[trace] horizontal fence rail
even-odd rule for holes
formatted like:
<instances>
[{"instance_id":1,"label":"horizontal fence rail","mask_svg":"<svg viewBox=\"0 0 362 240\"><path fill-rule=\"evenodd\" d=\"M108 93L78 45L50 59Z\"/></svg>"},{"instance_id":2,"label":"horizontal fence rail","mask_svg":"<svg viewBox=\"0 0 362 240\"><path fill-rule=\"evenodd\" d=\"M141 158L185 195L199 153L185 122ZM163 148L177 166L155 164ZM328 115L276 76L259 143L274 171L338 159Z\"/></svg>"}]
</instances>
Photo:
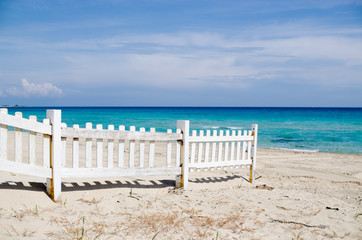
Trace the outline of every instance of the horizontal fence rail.
<instances>
[{"instance_id":1,"label":"horizontal fence rail","mask_svg":"<svg viewBox=\"0 0 362 240\"><path fill-rule=\"evenodd\" d=\"M31 173L34 176L47 178L51 178L50 157L50 141L51 127L48 119L44 119L42 123L37 121L36 116L31 116L27 119L23 118L21 112L16 112L14 116L8 114L7 108L2 108L0 111L0 170L7 171L10 169L12 173L27 174ZM9 127L14 130L9 131Z\"/></svg>"},{"instance_id":2,"label":"horizontal fence rail","mask_svg":"<svg viewBox=\"0 0 362 240\"><path fill-rule=\"evenodd\" d=\"M122 125L116 127L109 124L105 130L101 124L86 123L85 128L80 128L78 124L68 127L65 123L61 123L61 110L47 110L47 115L43 122L38 122L35 116L31 116L27 119L23 118L21 112L17 112L13 115L9 115L6 108L1 108L0 113L0 170L47 178L47 190L54 201L60 200L62 178L88 178L153 175L178 175L176 184L187 189L189 171L198 170L211 170L221 168L245 166L250 166L250 182L254 183L254 173L256 165L257 133L259 128L255 123L250 131L222 131L211 130L190 131L190 123L186 120L177 120L177 131L157 132L153 127L147 132L144 127L137 130L135 126L131 126L128 130Z\"/></svg>"}]
</instances>

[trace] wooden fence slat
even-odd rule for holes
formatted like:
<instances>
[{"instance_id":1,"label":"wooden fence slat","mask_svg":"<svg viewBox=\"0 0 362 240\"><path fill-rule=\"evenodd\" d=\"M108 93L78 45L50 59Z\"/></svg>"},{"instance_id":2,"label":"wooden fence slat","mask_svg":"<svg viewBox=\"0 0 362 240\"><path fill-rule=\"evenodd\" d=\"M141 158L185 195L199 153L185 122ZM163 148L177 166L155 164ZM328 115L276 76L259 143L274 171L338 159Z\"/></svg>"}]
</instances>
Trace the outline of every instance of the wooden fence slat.
<instances>
[{"instance_id":1,"label":"wooden fence slat","mask_svg":"<svg viewBox=\"0 0 362 240\"><path fill-rule=\"evenodd\" d=\"M114 151L114 140L112 139L108 139L107 144L107 167L109 168L113 168ZM109 130L113 131L114 129L114 125L108 125L108 130Z\"/></svg>"},{"instance_id":2,"label":"wooden fence slat","mask_svg":"<svg viewBox=\"0 0 362 240\"><path fill-rule=\"evenodd\" d=\"M211 168L233 167L243 165L249 165L253 162L249 161L245 161L243 162L237 161L223 161L219 162L211 162L207 163L203 162L199 164L200 163L191 164L190 163L189 168L195 168L199 169L206 168L210 169Z\"/></svg>"},{"instance_id":3,"label":"wooden fence slat","mask_svg":"<svg viewBox=\"0 0 362 240\"><path fill-rule=\"evenodd\" d=\"M90 138L86 138L85 143L85 148L86 168L91 168L92 166L92 139ZM88 122L87 124L86 122L86 129L88 130L92 130L92 123Z\"/></svg>"},{"instance_id":4,"label":"wooden fence slat","mask_svg":"<svg viewBox=\"0 0 362 240\"><path fill-rule=\"evenodd\" d=\"M231 161L235 160L234 158L235 154L234 156L235 146L235 142L233 142L235 141L231 142L230 155L230 159ZM231 136L236 136L236 134L235 130L232 130L231 132Z\"/></svg>"},{"instance_id":5,"label":"wooden fence slat","mask_svg":"<svg viewBox=\"0 0 362 240\"><path fill-rule=\"evenodd\" d=\"M96 141L96 167L98 168L102 168L103 166L103 139L101 138L97 138ZM97 124L96 127L97 130L102 130L103 128L102 124Z\"/></svg>"},{"instance_id":6,"label":"wooden fence slat","mask_svg":"<svg viewBox=\"0 0 362 240\"><path fill-rule=\"evenodd\" d=\"M75 168L79 168L79 138L73 138L72 143L73 141L73 147L72 149L73 151L72 164L73 162L72 167ZM78 129L79 129L79 125L74 123L73 128Z\"/></svg>"},{"instance_id":7,"label":"wooden fence slat","mask_svg":"<svg viewBox=\"0 0 362 240\"><path fill-rule=\"evenodd\" d=\"M130 168L134 168L134 164L135 148L135 140L130 140L129 143L129 166ZM131 126L130 128L130 132L135 132L135 126Z\"/></svg>"},{"instance_id":8,"label":"wooden fence slat","mask_svg":"<svg viewBox=\"0 0 362 240\"><path fill-rule=\"evenodd\" d=\"M62 136L67 137L90 138L95 139L99 138L103 139L124 140L122 139L132 140L157 141L161 141L165 142L169 141L182 140L182 134L175 133L167 134L169 133L157 132L154 133L150 132L144 132L146 133L127 131L113 131L97 130L89 131L85 129L78 129L76 130L72 128L62 129Z\"/></svg>"},{"instance_id":9,"label":"wooden fence slat","mask_svg":"<svg viewBox=\"0 0 362 240\"><path fill-rule=\"evenodd\" d=\"M185 189L189 188L188 187L189 165L189 130L190 122L186 120L178 120L177 123L177 129L181 129L183 136L182 140L183 140L182 150L182 154L181 156L182 160L181 164L182 168L182 172L180 178L180 187L182 187Z\"/></svg>"},{"instance_id":10,"label":"wooden fence slat","mask_svg":"<svg viewBox=\"0 0 362 240\"><path fill-rule=\"evenodd\" d=\"M124 165L124 140L119 140L118 157L118 167L123 167ZM125 127L124 125L120 125L119 127L119 131L125 131Z\"/></svg>"},{"instance_id":11,"label":"wooden fence slat","mask_svg":"<svg viewBox=\"0 0 362 240\"><path fill-rule=\"evenodd\" d=\"M14 146L15 162L21 163L22 161L22 129L18 128L14 128ZM15 115L15 117L20 118L22 118L22 113L20 112L16 112Z\"/></svg>"},{"instance_id":12,"label":"wooden fence slat","mask_svg":"<svg viewBox=\"0 0 362 240\"><path fill-rule=\"evenodd\" d=\"M176 141L176 159L175 163L176 165L174 166L178 167L180 166L181 158L181 144L182 144L180 140ZM181 129L177 129L176 132L177 133L181 134L179 133L181 133Z\"/></svg>"},{"instance_id":13,"label":"wooden fence slat","mask_svg":"<svg viewBox=\"0 0 362 240\"><path fill-rule=\"evenodd\" d=\"M41 164L45 167L50 167L50 135L43 134L42 140L43 142L43 147L42 151L43 157L42 156L43 163ZM50 123L49 119L43 119L43 124L48 125L50 125Z\"/></svg>"},{"instance_id":14,"label":"wooden fence slat","mask_svg":"<svg viewBox=\"0 0 362 240\"><path fill-rule=\"evenodd\" d=\"M62 146L61 141L61 133L62 129L61 124L61 110L47 110L47 118L49 119L52 126L51 129L52 140L51 147L51 161L50 165L52 169L52 178L47 178L47 191L52 197L54 201L61 201L61 178L62 174L61 157Z\"/></svg>"},{"instance_id":15,"label":"wooden fence slat","mask_svg":"<svg viewBox=\"0 0 362 240\"><path fill-rule=\"evenodd\" d=\"M222 158L223 144L224 143L220 142L218 144L218 156L217 161L220 162ZM223 136L224 135L223 130L220 130L219 132L219 136Z\"/></svg>"},{"instance_id":16,"label":"wooden fence slat","mask_svg":"<svg viewBox=\"0 0 362 240\"><path fill-rule=\"evenodd\" d=\"M250 174L250 181L253 185L255 182L255 178L256 162L256 158L257 144L258 126L257 124L253 124L252 127L252 134L254 138L253 142L252 143L252 164Z\"/></svg>"},{"instance_id":17,"label":"wooden fence slat","mask_svg":"<svg viewBox=\"0 0 362 240\"><path fill-rule=\"evenodd\" d=\"M241 143L242 142L238 141L236 147L236 159L234 160L239 161L240 159L240 149ZM237 136L241 136L241 130L238 130L237 132Z\"/></svg>"},{"instance_id":18,"label":"wooden fence slat","mask_svg":"<svg viewBox=\"0 0 362 240\"><path fill-rule=\"evenodd\" d=\"M67 142L67 138L65 137L61 137L62 151L62 167L66 166L66 156L67 148L66 144ZM63 129L67 128L67 124L65 123L61 123L61 128Z\"/></svg>"},{"instance_id":19,"label":"wooden fence slat","mask_svg":"<svg viewBox=\"0 0 362 240\"><path fill-rule=\"evenodd\" d=\"M144 159L145 145L145 141L141 140L140 140L139 147L139 167L144 167ZM145 132L145 128L140 128L140 132L144 132L143 133Z\"/></svg>"},{"instance_id":20,"label":"wooden fence slat","mask_svg":"<svg viewBox=\"0 0 362 240\"><path fill-rule=\"evenodd\" d=\"M202 162L203 145L204 144L203 142L199 142L198 145L198 151L197 162L200 163ZM204 136L204 131L202 130L199 131L199 136L202 137Z\"/></svg>"},{"instance_id":21,"label":"wooden fence slat","mask_svg":"<svg viewBox=\"0 0 362 240\"><path fill-rule=\"evenodd\" d=\"M192 164L195 162L195 155L196 147L196 143L191 143L190 159ZM197 136L197 132L196 130L192 130L192 136L195 137Z\"/></svg>"},{"instance_id":22,"label":"wooden fence slat","mask_svg":"<svg viewBox=\"0 0 362 240\"><path fill-rule=\"evenodd\" d=\"M181 167L174 167L170 168L164 167L156 167L152 168L147 167L143 168L81 168L77 169L69 168L64 168L62 171L62 178L90 178L109 177L130 176L142 176L165 175L176 175L181 173ZM1 160L0 162L0 168L1 166Z\"/></svg>"},{"instance_id":23,"label":"wooden fence slat","mask_svg":"<svg viewBox=\"0 0 362 240\"><path fill-rule=\"evenodd\" d=\"M225 142L225 146L224 157L224 161L228 161L229 153L229 142ZM230 134L230 131L228 130L227 129L225 134L227 138Z\"/></svg>"},{"instance_id":24,"label":"wooden fence slat","mask_svg":"<svg viewBox=\"0 0 362 240\"><path fill-rule=\"evenodd\" d=\"M171 167L171 158L172 146L170 140L168 143L167 141L166 157L166 165L167 167ZM167 129L167 133L172 133L172 130L171 129Z\"/></svg>"},{"instance_id":25,"label":"wooden fence slat","mask_svg":"<svg viewBox=\"0 0 362 240\"><path fill-rule=\"evenodd\" d=\"M247 142L245 141L243 141L242 148L242 160L244 160L245 162L246 158L247 144ZM243 136L247 136L247 130L244 130L243 132Z\"/></svg>"},{"instance_id":26,"label":"wooden fence slat","mask_svg":"<svg viewBox=\"0 0 362 240\"><path fill-rule=\"evenodd\" d=\"M0 158L2 159L6 159L8 158L7 153L7 146L8 136L7 125L3 124L0 124ZM8 114L8 110L5 108L1 108L0 110L0 114L6 115Z\"/></svg>"},{"instance_id":27,"label":"wooden fence slat","mask_svg":"<svg viewBox=\"0 0 362 240\"><path fill-rule=\"evenodd\" d=\"M240 136L242 137L234 136L223 136L209 137L209 138L205 136L204 137L196 136L190 136L190 143L197 142L195 143L202 142L224 142L243 141L251 141L254 139L253 136L249 136L247 135L245 136Z\"/></svg>"},{"instance_id":28,"label":"wooden fence slat","mask_svg":"<svg viewBox=\"0 0 362 240\"><path fill-rule=\"evenodd\" d=\"M33 122L28 119L23 118L22 115L19 117L16 115L19 113L15 113L15 116L7 114L1 114L0 117L0 121L3 125L12 126L12 127L22 129L39 133L51 135L51 126L45 125L40 122Z\"/></svg>"},{"instance_id":29,"label":"wooden fence slat","mask_svg":"<svg viewBox=\"0 0 362 240\"><path fill-rule=\"evenodd\" d=\"M28 138L28 156L29 164L33 165L35 164L36 150L36 133L32 131L29 131ZM31 116L30 115L29 120L33 122L37 122L37 117L35 116Z\"/></svg>"},{"instance_id":30,"label":"wooden fence slat","mask_svg":"<svg viewBox=\"0 0 362 240\"><path fill-rule=\"evenodd\" d=\"M154 141L150 141L149 144L149 167L153 167L154 165L154 157L155 147L155 143ZM151 128L150 131L152 133L156 132L155 131L155 128Z\"/></svg>"},{"instance_id":31,"label":"wooden fence slat","mask_svg":"<svg viewBox=\"0 0 362 240\"><path fill-rule=\"evenodd\" d=\"M208 142L206 143L205 144L205 153L204 157L205 155L204 160L205 162L209 162L209 153L210 143ZM206 137L210 137L211 132L209 131L211 130L207 130L206 133Z\"/></svg>"},{"instance_id":32,"label":"wooden fence slat","mask_svg":"<svg viewBox=\"0 0 362 240\"><path fill-rule=\"evenodd\" d=\"M248 141L248 146L247 150L248 148L247 153L247 160L251 160L251 150L252 142L250 141ZM248 136L251 136L252 135L252 131L250 129L248 132Z\"/></svg>"},{"instance_id":33,"label":"wooden fence slat","mask_svg":"<svg viewBox=\"0 0 362 240\"><path fill-rule=\"evenodd\" d=\"M66 156L67 148L66 144L67 142L67 138L63 137L61 137L62 152L61 153L61 163L62 167L66 166Z\"/></svg>"},{"instance_id":34,"label":"wooden fence slat","mask_svg":"<svg viewBox=\"0 0 362 240\"><path fill-rule=\"evenodd\" d=\"M215 162L216 150L216 142L212 142L212 146L211 157L211 162ZM213 137L216 137L217 135L217 130L213 130Z\"/></svg>"},{"instance_id":35,"label":"wooden fence slat","mask_svg":"<svg viewBox=\"0 0 362 240\"><path fill-rule=\"evenodd\" d=\"M45 178L51 178L52 176L52 172L50 168L45 168L41 166L32 165L24 163L17 163L17 162L0 159L0 171L9 171L9 168L13 174L14 173L28 175L30 172L32 176L33 176Z\"/></svg>"}]
</instances>

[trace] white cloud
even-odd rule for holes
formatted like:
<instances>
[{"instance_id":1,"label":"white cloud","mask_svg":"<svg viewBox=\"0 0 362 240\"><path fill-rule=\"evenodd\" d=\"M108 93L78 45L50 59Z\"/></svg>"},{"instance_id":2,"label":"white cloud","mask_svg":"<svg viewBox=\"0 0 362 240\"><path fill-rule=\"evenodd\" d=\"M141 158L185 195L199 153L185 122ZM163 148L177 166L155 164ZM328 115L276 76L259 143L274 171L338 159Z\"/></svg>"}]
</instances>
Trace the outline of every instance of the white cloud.
<instances>
[{"instance_id":1,"label":"white cloud","mask_svg":"<svg viewBox=\"0 0 362 240\"><path fill-rule=\"evenodd\" d=\"M37 97L59 97L63 95L63 91L54 85L50 83L44 83L40 84L32 83L27 80L25 78L21 80L22 87L12 87L7 89L6 91L9 95L13 96L24 97L36 96Z\"/></svg>"},{"instance_id":2,"label":"white cloud","mask_svg":"<svg viewBox=\"0 0 362 240\"><path fill-rule=\"evenodd\" d=\"M155 34L114 39L113 44L138 46L134 49L129 49L125 52L106 51L92 55L80 53L70 53L65 59L70 63L63 72L66 76L56 74L63 79L80 85L95 86L100 85L100 79L104 86L118 86L132 84L139 86L165 88L198 88L203 86L216 87L248 88L253 85L261 85L266 82L281 81L295 82L321 86L330 85L337 87L342 83L346 85L355 85L360 78L361 71L352 69L362 63L362 46L360 38L335 35L315 35L299 36L303 33L293 33L291 37L277 36L272 39L266 38L257 40L247 39L241 35L229 36L216 33L197 33ZM342 71L349 78L338 77Z\"/></svg>"}]
</instances>

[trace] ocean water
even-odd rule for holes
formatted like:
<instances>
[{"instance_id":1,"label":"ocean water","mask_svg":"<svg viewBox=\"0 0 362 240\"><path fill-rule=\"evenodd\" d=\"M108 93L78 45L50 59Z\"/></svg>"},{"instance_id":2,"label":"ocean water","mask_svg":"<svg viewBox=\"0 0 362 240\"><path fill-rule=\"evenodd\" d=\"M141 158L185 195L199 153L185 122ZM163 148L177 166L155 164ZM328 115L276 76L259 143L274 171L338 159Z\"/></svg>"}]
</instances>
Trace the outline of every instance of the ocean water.
<instances>
[{"instance_id":1,"label":"ocean water","mask_svg":"<svg viewBox=\"0 0 362 240\"><path fill-rule=\"evenodd\" d=\"M96 124L102 124L105 129L108 124L125 125L127 130L130 126L143 127L148 128L155 127L157 131L165 131L169 129L176 129L176 120L190 120L190 129L195 130L250 130L253 123L259 124L258 147L273 148L340 153L362 154L362 108L273 108L225 107L13 107L8 109L11 115L20 110L26 118L32 115L36 115L40 121L46 117L46 109L62 109L62 121L69 125L78 124L83 128L87 122L92 122L94 129Z\"/></svg>"}]
</instances>

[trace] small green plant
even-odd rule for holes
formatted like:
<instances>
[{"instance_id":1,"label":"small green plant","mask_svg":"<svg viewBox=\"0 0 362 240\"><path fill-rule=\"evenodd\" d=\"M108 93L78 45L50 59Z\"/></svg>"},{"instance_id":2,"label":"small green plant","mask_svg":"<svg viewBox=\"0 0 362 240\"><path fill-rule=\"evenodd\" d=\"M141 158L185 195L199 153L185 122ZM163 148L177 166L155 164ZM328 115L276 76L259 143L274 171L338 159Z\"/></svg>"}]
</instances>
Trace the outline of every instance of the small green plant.
<instances>
[{"instance_id":1,"label":"small green plant","mask_svg":"<svg viewBox=\"0 0 362 240\"><path fill-rule=\"evenodd\" d=\"M357 218L362 215L362 213L356 213L354 217L354 218L358 219Z\"/></svg>"},{"instance_id":2,"label":"small green plant","mask_svg":"<svg viewBox=\"0 0 362 240\"><path fill-rule=\"evenodd\" d=\"M38 216L39 214L38 207L36 203L35 208L35 215Z\"/></svg>"},{"instance_id":3,"label":"small green plant","mask_svg":"<svg viewBox=\"0 0 362 240\"><path fill-rule=\"evenodd\" d=\"M158 231L153 237L152 240L154 240L159 233Z\"/></svg>"},{"instance_id":4,"label":"small green plant","mask_svg":"<svg viewBox=\"0 0 362 240\"><path fill-rule=\"evenodd\" d=\"M218 240L218 233L217 231L215 240Z\"/></svg>"},{"instance_id":5,"label":"small green plant","mask_svg":"<svg viewBox=\"0 0 362 240\"><path fill-rule=\"evenodd\" d=\"M132 190L134 189L131 188L129 194L131 198L132 196Z\"/></svg>"},{"instance_id":6,"label":"small green plant","mask_svg":"<svg viewBox=\"0 0 362 240\"><path fill-rule=\"evenodd\" d=\"M63 205L65 207L66 207L67 199L65 199Z\"/></svg>"},{"instance_id":7,"label":"small green plant","mask_svg":"<svg viewBox=\"0 0 362 240\"><path fill-rule=\"evenodd\" d=\"M74 222L70 228L63 228L65 232L68 236L69 238L67 239L76 240L81 240L90 239L95 240L100 237L100 236L105 234L108 235L114 235L111 233L104 233L103 229L102 232L98 234L93 238L91 238L85 233L87 232L85 228L85 216L82 217L82 218L77 221L82 220L82 224L81 228L74 226Z\"/></svg>"},{"instance_id":8,"label":"small green plant","mask_svg":"<svg viewBox=\"0 0 362 240\"><path fill-rule=\"evenodd\" d=\"M81 238L79 239L83 239L85 230L84 227L85 218L83 215L82 224Z\"/></svg>"}]
</instances>

